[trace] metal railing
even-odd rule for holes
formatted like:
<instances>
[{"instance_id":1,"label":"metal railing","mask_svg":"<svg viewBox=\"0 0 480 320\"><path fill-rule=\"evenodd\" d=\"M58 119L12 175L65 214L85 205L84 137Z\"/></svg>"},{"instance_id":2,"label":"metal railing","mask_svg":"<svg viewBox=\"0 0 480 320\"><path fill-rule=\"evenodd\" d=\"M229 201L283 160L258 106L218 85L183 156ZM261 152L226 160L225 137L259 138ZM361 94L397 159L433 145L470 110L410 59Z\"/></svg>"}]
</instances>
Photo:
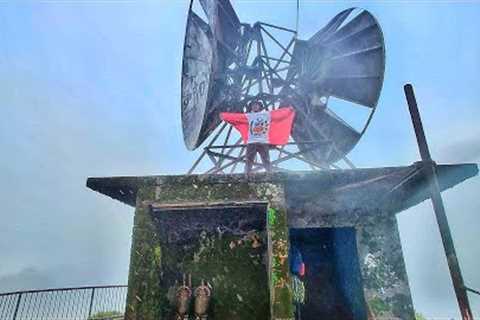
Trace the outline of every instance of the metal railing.
<instances>
[{"instance_id":1,"label":"metal railing","mask_svg":"<svg viewBox=\"0 0 480 320\"><path fill-rule=\"evenodd\" d=\"M124 314L127 290L127 285L111 285L109 286L95 286L21 291L5 293L0 293L0 320L6 320L88 320L112 320L123 319Z\"/></svg>"}]
</instances>

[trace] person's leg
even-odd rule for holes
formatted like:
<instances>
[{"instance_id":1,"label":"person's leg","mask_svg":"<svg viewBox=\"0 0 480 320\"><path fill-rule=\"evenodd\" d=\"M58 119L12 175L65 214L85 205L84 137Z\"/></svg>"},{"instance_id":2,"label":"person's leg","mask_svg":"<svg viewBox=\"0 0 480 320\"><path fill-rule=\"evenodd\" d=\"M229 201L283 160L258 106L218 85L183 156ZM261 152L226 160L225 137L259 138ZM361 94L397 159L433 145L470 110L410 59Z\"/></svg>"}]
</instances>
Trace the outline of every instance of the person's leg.
<instances>
[{"instance_id":1,"label":"person's leg","mask_svg":"<svg viewBox=\"0 0 480 320\"><path fill-rule=\"evenodd\" d=\"M265 144L263 145L259 145L257 149L258 153L259 153L266 171L268 172L272 171L272 168L270 160L269 151L270 148L269 145Z\"/></svg>"},{"instance_id":2,"label":"person's leg","mask_svg":"<svg viewBox=\"0 0 480 320\"><path fill-rule=\"evenodd\" d=\"M255 156L257 151L255 145L253 144L248 144L246 147L246 156L245 162L246 160L245 169L245 173L249 175L252 169Z\"/></svg>"}]
</instances>

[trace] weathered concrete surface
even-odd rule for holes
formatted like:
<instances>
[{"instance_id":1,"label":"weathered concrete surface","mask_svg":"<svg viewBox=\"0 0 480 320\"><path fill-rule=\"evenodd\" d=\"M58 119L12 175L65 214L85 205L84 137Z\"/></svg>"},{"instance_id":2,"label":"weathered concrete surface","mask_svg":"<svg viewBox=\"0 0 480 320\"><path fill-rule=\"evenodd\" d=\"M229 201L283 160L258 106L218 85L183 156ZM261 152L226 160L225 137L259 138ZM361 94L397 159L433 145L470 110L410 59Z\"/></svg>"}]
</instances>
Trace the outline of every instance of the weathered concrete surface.
<instances>
[{"instance_id":1,"label":"weathered concrete surface","mask_svg":"<svg viewBox=\"0 0 480 320\"><path fill-rule=\"evenodd\" d=\"M212 285L211 313L217 319L267 319L269 314L269 297L268 286L266 216L259 214L259 210L265 212L266 207L238 207L226 211L221 208L204 210L170 211L161 210L139 211L136 220L138 227L146 224L137 218L141 216L149 220L149 228L136 230L137 236L148 235L148 239L136 238L133 252L129 289L128 307L127 314L130 319L173 319L175 302L174 293L182 282L183 274L191 275L193 288L198 287L203 279Z\"/></svg>"},{"instance_id":2,"label":"weathered concrete surface","mask_svg":"<svg viewBox=\"0 0 480 320\"><path fill-rule=\"evenodd\" d=\"M201 279L209 280L213 287L213 301L210 315L212 319L270 319L292 319L292 307L287 258L287 241L288 235L284 195L281 189L272 184L258 183L213 184L206 180L177 184L166 178L153 185L148 184L138 188L132 247L126 315L128 319L172 319L172 295L175 290L175 279L181 280L181 273L190 273L196 286ZM250 236L252 231L258 235L262 243L262 248L254 248ZM214 215L206 219L198 219L191 216L204 214L209 210L217 210ZM231 217L231 211L245 210L240 217ZM179 218L177 229L173 231L175 218ZM260 217L253 220L251 210ZM229 209L223 208L222 203L229 203ZM257 209L244 209L252 206Z\"/></svg>"},{"instance_id":3,"label":"weathered concrete surface","mask_svg":"<svg viewBox=\"0 0 480 320\"><path fill-rule=\"evenodd\" d=\"M174 286L171 282L183 272L192 273L193 279L208 278L222 295L216 295L211 317L222 316L216 319L292 319L291 293L288 265L288 228L327 228L350 227L356 230L358 258L363 288L363 297L368 315L377 319L413 319L413 310L397 226L394 214L429 198L420 164L405 167L286 173L258 174L248 178L242 175L206 176L170 176L90 178L87 183L89 187L125 203L136 207L126 314L129 319L167 319L172 309L170 299ZM222 220L220 216L205 224L184 215L187 211L194 215L204 210L223 206L226 212L243 205L260 207L266 221L265 232L258 223L255 232L267 242L263 250L252 250L251 243L246 239L238 248L239 256L232 253L229 243L248 238L248 230L230 225L239 222ZM442 190L449 188L478 173L477 165L439 165L437 169ZM235 229L222 240L210 226L215 223ZM246 270L256 281L242 283L239 270ZM180 211L178 231L172 231L167 226L174 227L172 215ZM191 242L179 246L183 237L187 237L189 229L194 230ZM259 303L258 312L252 317L252 311L247 308L253 303ZM240 292L240 298L231 292Z\"/></svg>"},{"instance_id":4,"label":"weathered concrete surface","mask_svg":"<svg viewBox=\"0 0 480 320\"><path fill-rule=\"evenodd\" d=\"M311 171L282 173L259 173L252 177L246 178L243 174L225 175L137 176L121 177L88 178L87 187L134 207L136 203L136 198L139 188L143 186L163 184L190 184L198 182L225 185L244 182L258 183L263 182L280 183L286 185L286 190L290 189L303 188L316 195L315 199L322 202L322 207L327 212L334 210L350 211L359 208L376 208L393 212L399 212L417 204L427 199L426 181L421 169L421 164L416 163L409 166L360 169ZM442 190L450 188L478 174L478 168L476 164L458 164L454 165L437 165L440 186Z\"/></svg>"},{"instance_id":5,"label":"weathered concrete surface","mask_svg":"<svg viewBox=\"0 0 480 320\"><path fill-rule=\"evenodd\" d=\"M356 226L357 232L357 238L358 254L363 281L365 298L369 312L373 314L379 319L414 319L413 306L402 251L400 239L396 220L394 216L388 216L376 215L364 220L362 223Z\"/></svg>"}]
</instances>

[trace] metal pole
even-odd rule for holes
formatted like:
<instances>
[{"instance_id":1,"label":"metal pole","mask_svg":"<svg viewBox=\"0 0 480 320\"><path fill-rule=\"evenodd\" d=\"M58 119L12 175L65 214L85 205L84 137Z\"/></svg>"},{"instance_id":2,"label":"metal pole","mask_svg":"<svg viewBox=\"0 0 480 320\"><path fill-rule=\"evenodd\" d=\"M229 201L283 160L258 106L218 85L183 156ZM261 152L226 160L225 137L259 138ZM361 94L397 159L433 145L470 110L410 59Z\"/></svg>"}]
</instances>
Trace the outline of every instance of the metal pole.
<instances>
[{"instance_id":1,"label":"metal pole","mask_svg":"<svg viewBox=\"0 0 480 320\"><path fill-rule=\"evenodd\" d=\"M467 292L465 288L458 260L456 254L453 241L447 219L439 185L436 173L436 164L432 161L422 124L415 97L412 85L406 83L404 90L407 101L418 144L423 166L423 170L427 178L430 191L430 195L441 236L454 289L463 320L474 320L469 303Z\"/></svg>"},{"instance_id":2,"label":"metal pole","mask_svg":"<svg viewBox=\"0 0 480 320\"><path fill-rule=\"evenodd\" d=\"M95 288L92 288L92 290L90 302L88 316L89 317L91 316L93 304L95 291Z\"/></svg>"},{"instance_id":3,"label":"metal pole","mask_svg":"<svg viewBox=\"0 0 480 320\"><path fill-rule=\"evenodd\" d=\"M13 316L13 320L16 320L20 304L22 295L22 294L21 292L18 296L16 303L16 304Z\"/></svg>"},{"instance_id":4,"label":"metal pole","mask_svg":"<svg viewBox=\"0 0 480 320\"><path fill-rule=\"evenodd\" d=\"M197 166L206 154L206 150L204 147L204 150L199 157L195 162L187 173L187 175L189 175L193 173ZM212 140L209 144L208 147L212 146L214 142L215 142L220 135L227 126L228 125L227 123L223 123L222 127L220 129L216 134Z\"/></svg>"},{"instance_id":5,"label":"metal pole","mask_svg":"<svg viewBox=\"0 0 480 320\"><path fill-rule=\"evenodd\" d=\"M261 94L263 93L262 74L263 65L261 63L261 58L260 58L262 54L261 45L262 38L261 29L262 29L260 25L256 28L257 50L257 58L256 56L257 61L256 61L258 69L257 79L259 88L257 94Z\"/></svg>"},{"instance_id":6,"label":"metal pole","mask_svg":"<svg viewBox=\"0 0 480 320\"><path fill-rule=\"evenodd\" d=\"M478 295L480 295L480 292L476 290L469 288L470 287L465 287L466 290L470 292L474 293Z\"/></svg>"},{"instance_id":7,"label":"metal pole","mask_svg":"<svg viewBox=\"0 0 480 320\"><path fill-rule=\"evenodd\" d=\"M299 21L300 5L300 0L297 0L296 5L296 21L295 36L295 40L298 36L299 28Z\"/></svg>"}]
</instances>

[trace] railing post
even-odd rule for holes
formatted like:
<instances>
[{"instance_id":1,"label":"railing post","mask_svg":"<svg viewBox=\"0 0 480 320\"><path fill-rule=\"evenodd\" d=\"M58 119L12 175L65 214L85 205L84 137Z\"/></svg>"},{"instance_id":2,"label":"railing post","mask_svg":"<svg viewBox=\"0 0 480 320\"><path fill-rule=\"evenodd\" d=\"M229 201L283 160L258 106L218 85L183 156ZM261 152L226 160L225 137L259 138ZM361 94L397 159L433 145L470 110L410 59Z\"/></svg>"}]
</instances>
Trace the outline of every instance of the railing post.
<instances>
[{"instance_id":1,"label":"railing post","mask_svg":"<svg viewBox=\"0 0 480 320\"><path fill-rule=\"evenodd\" d=\"M88 316L89 318L91 315L93 304L95 291L95 287L93 288L92 289L92 290L90 302Z\"/></svg>"},{"instance_id":2,"label":"railing post","mask_svg":"<svg viewBox=\"0 0 480 320\"><path fill-rule=\"evenodd\" d=\"M22 295L22 293L20 293L17 298L16 304L13 316L13 320L16 320L20 304Z\"/></svg>"}]
</instances>

